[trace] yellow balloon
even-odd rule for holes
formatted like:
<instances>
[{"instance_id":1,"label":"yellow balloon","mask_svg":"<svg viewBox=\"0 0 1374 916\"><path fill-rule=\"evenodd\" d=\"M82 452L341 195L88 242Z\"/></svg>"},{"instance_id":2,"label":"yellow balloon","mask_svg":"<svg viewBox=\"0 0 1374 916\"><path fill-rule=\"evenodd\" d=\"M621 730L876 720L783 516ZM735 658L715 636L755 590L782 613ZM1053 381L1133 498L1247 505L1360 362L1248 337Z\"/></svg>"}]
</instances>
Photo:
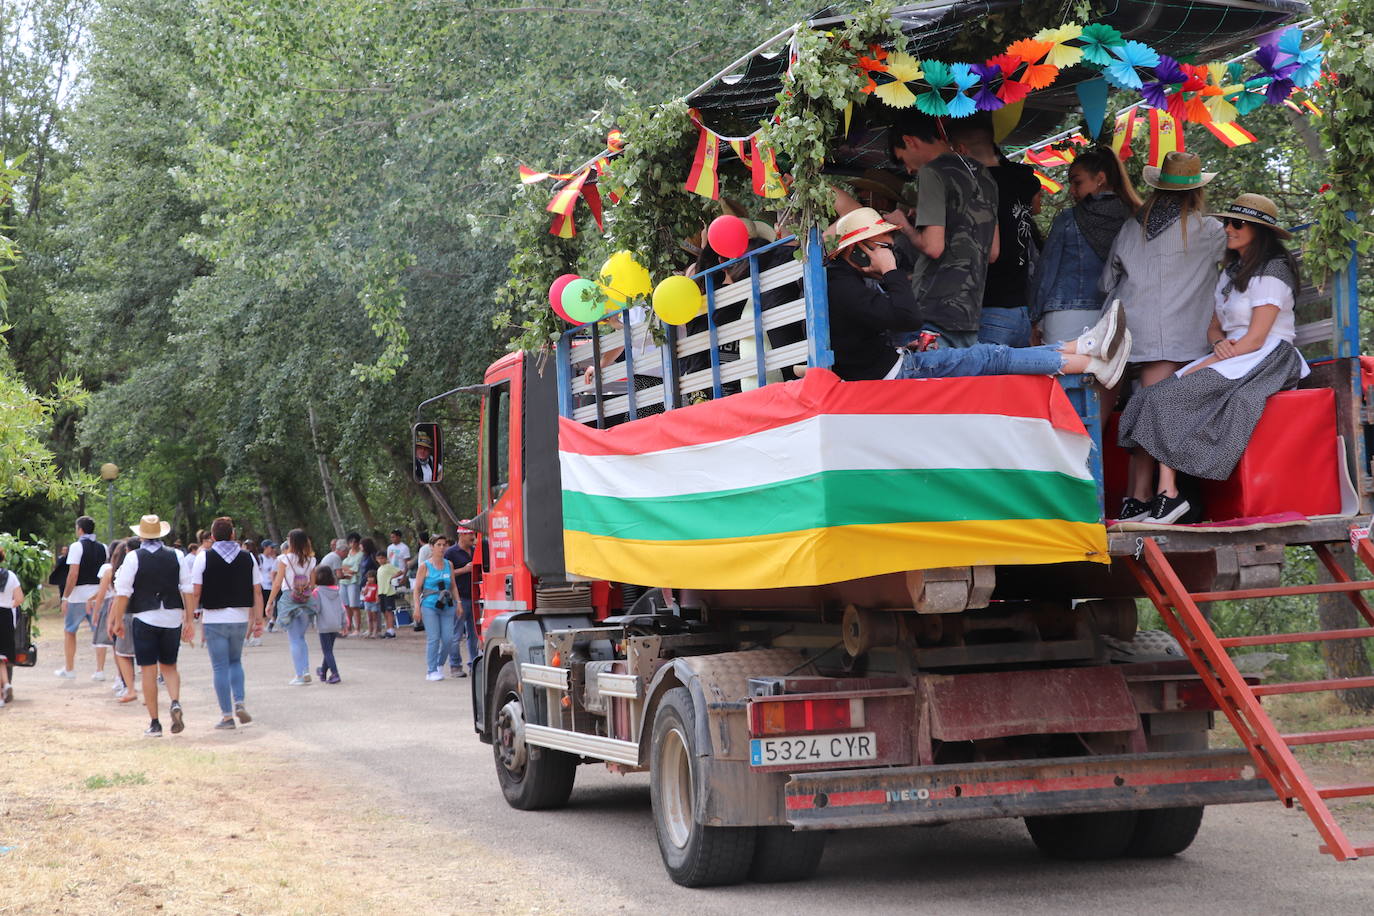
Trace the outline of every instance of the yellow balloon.
<instances>
[{"instance_id":1,"label":"yellow balloon","mask_svg":"<svg viewBox=\"0 0 1374 916\"><path fill-rule=\"evenodd\" d=\"M661 320L668 324L677 325L685 324L702 312L705 304L704 296L695 282L690 278L675 275L664 279L653 291L652 302L654 310Z\"/></svg>"},{"instance_id":2,"label":"yellow balloon","mask_svg":"<svg viewBox=\"0 0 1374 916\"><path fill-rule=\"evenodd\" d=\"M649 271L635 259L633 253L623 250L613 254L601 267L599 275L600 284L604 293L613 306L623 307L636 297L650 297L653 286Z\"/></svg>"}]
</instances>

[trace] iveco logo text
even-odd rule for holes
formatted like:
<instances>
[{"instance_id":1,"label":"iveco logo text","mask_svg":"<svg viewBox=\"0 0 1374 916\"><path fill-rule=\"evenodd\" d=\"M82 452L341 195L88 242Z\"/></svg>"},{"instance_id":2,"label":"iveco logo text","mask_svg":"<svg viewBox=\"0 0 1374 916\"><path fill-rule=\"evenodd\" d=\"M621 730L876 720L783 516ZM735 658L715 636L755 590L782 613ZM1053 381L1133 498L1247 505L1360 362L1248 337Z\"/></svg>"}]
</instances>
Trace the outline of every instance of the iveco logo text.
<instances>
[{"instance_id":1,"label":"iveco logo text","mask_svg":"<svg viewBox=\"0 0 1374 916\"><path fill-rule=\"evenodd\" d=\"M887 790L885 794L887 802L929 801L930 797L930 790L927 788L913 789Z\"/></svg>"}]
</instances>

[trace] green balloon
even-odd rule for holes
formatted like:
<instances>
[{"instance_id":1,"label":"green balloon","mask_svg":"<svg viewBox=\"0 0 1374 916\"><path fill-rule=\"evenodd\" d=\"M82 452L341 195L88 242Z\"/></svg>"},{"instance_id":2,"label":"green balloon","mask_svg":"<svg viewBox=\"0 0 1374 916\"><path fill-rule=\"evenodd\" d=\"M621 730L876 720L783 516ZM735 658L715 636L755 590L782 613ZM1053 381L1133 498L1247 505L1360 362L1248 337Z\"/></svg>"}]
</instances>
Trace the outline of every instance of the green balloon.
<instances>
[{"instance_id":1,"label":"green balloon","mask_svg":"<svg viewBox=\"0 0 1374 916\"><path fill-rule=\"evenodd\" d=\"M605 304L604 295L595 281L584 278L580 278L567 284L562 294L561 303L563 309L571 319L581 323L589 323L600 319L605 313Z\"/></svg>"}]
</instances>

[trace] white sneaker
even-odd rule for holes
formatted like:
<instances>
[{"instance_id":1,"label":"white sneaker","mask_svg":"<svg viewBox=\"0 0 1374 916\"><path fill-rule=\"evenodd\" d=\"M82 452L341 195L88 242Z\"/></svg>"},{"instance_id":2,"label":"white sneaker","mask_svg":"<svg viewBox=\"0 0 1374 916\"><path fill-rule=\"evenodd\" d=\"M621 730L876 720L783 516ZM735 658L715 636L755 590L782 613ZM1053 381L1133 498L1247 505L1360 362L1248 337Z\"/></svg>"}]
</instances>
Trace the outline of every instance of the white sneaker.
<instances>
[{"instance_id":1,"label":"white sneaker","mask_svg":"<svg viewBox=\"0 0 1374 916\"><path fill-rule=\"evenodd\" d=\"M92 681L102 682L106 680L106 674L102 671L95 671L91 676Z\"/></svg>"},{"instance_id":2,"label":"white sneaker","mask_svg":"<svg viewBox=\"0 0 1374 916\"><path fill-rule=\"evenodd\" d=\"M1114 350L1127 327L1123 309L1118 299L1105 309L1097 324L1083 332L1077 339L1077 353L1105 360Z\"/></svg>"},{"instance_id":3,"label":"white sneaker","mask_svg":"<svg viewBox=\"0 0 1374 916\"><path fill-rule=\"evenodd\" d=\"M57 669L54 673L55 677L66 679L74 679L75 677L74 671L66 669Z\"/></svg>"},{"instance_id":4,"label":"white sneaker","mask_svg":"<svg viewBox=\"0 0 1374 916\"><path fill-rule=\"evenodd\" d=\"M438 671L431 671L426 676L426 681L440 681L444 679L444 675Z\"/></svg>"},{"instance_id":5,"label":"white sneaker","mask_svg":"<svg viewBox=\"0 0 1374 916\"><path fill-rule=\"evenodd\" d=\"M308 684L310 682L303 677L297 676L292 679L288 682L288 686L299 686Z\"/></svg>"},{"instance_id":6,"label":"white sneaker","mask_svg":"<svg viewBox=\"0 0 1374 916\"><path fill-rule=\"evenodd\" d=\"M3 698L4 697L0 697L0 708L2 708L5 706L5 702Z\"/></svg>"},{"instance_id":7,"label":"white sneaker","mask_svg":"<svg viewBox=\"0 0 1374 916\"><path fill-rule=\"evenodd\" d=\"M1125 371L1131 352L1131 336L1129 331L1124 331L1114 352L1110 352L1105 358L1091 357L1086 372L1095 376L1101 385L1109 389L1118 385Z\"/></svg>"},{"instance_id":8,"label":"white sneaker","mask_svg":"<svg viewBox=\"0 0 1374 916\"><path fill-rule=\"evenodd\" d=\"M127 693L127 689L123 684L115 686L114 697L117 699L123 698Z\"/></svg>"}]
</instances>

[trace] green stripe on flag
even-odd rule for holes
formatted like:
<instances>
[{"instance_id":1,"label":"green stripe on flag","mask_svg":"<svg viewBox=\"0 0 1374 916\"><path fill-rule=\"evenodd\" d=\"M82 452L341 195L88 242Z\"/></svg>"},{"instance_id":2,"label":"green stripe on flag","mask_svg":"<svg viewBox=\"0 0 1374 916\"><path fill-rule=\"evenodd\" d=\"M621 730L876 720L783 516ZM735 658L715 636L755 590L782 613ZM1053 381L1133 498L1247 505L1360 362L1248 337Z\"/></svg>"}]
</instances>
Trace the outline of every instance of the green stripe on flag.
<instances>
[{"instance_id":1,"label":"green stripe on flag","mask_svg":"<svg viewBox=\"0 0 1374 916\"><path fill-rule=\"evenodd\" d=\"M654 541L740 538L825 527L923 522L1040 519L1095 523L1101 519L1094 482L1055 472L996 469L837 470L752 488L660 497L618 498L563 490L564 529L611 537Z\"/></svg>"}]
</instances>

